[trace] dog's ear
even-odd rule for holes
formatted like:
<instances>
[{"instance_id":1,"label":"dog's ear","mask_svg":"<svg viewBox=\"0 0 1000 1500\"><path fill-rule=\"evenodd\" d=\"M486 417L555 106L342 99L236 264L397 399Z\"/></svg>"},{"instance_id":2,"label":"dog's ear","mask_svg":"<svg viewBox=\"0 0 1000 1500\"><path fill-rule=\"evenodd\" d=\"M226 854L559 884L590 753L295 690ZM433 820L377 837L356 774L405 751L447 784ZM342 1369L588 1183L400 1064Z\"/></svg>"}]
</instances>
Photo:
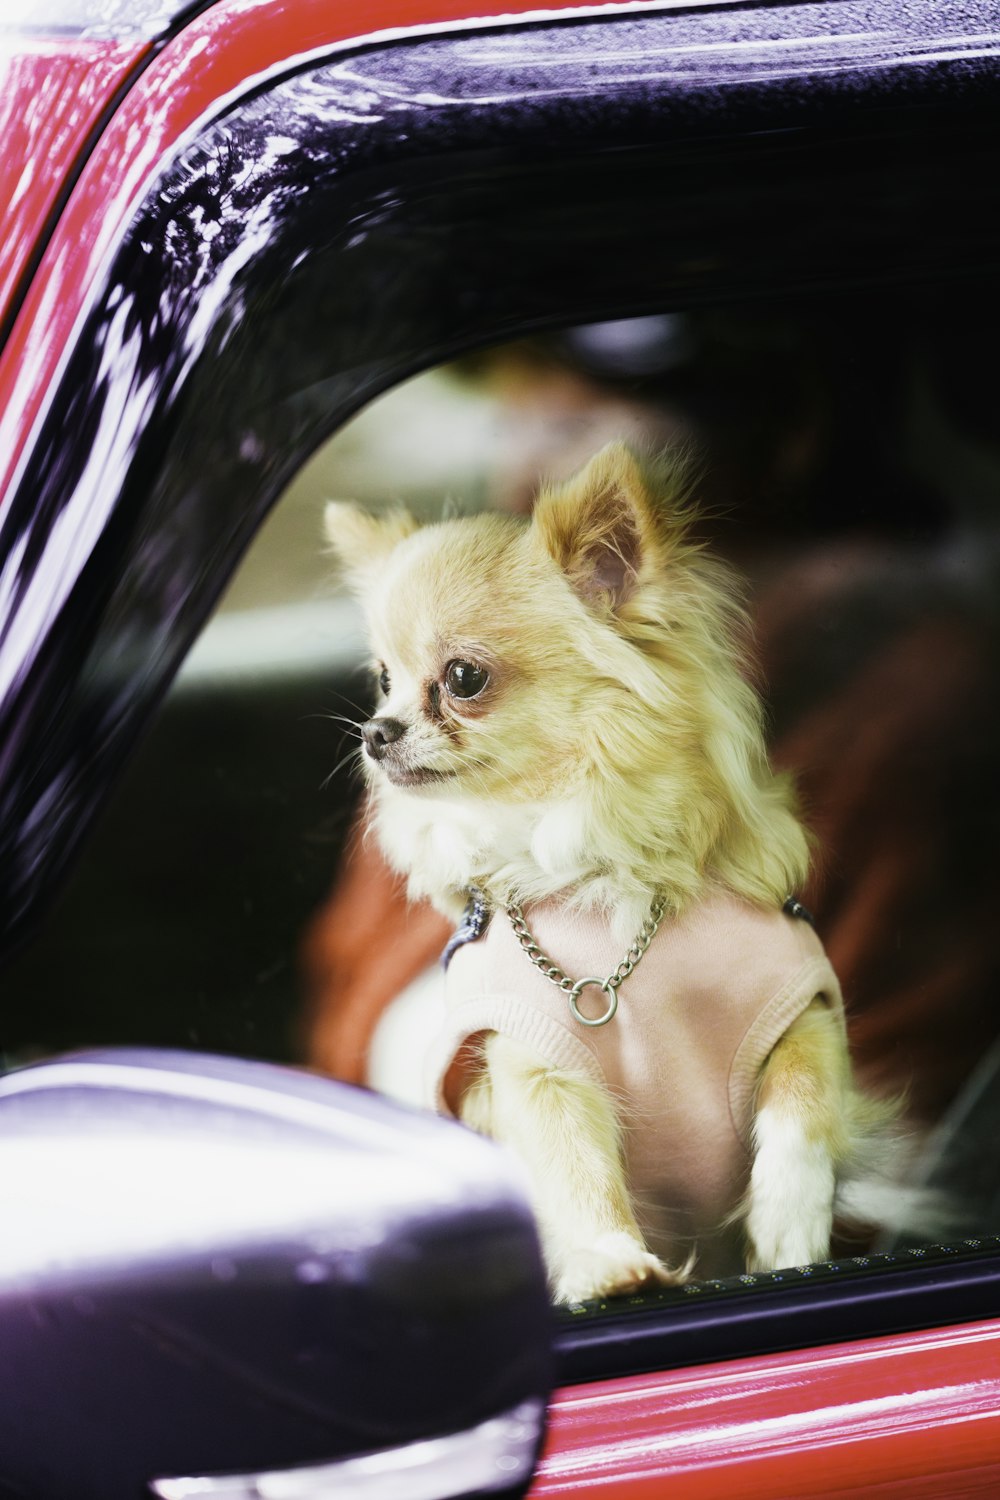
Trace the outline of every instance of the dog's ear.
<instances>
[{"instance_id":1,"label":"dog's ear","mask_svg":"<svg viewBox=\"0 0 1000 1500\"><path fill-rule=\"evenodd\" d=\"M418 523L406 509L401 507L375 516L348 502L328 502L324 512L324 530L331 549L344 568L351 582L358 586L364 586L365 581L397 545L417 529Z\"/></svg>"},{"instance_id":2,"label":"dog's ear","mask_svg":"<svg viewBox=\"0 0 1000 1500\"><path fill-rule=\"evenodd\" d=\"M532 526L539 540L563 571L577 594L590 606L618 613L635 593L645 572L661 560L669 546L664 515L651 491L651 484L641 463L625 445L617 441L600 451L576 476L557 488L542 490L535 505Z\"/></svg>"}]
</instances>

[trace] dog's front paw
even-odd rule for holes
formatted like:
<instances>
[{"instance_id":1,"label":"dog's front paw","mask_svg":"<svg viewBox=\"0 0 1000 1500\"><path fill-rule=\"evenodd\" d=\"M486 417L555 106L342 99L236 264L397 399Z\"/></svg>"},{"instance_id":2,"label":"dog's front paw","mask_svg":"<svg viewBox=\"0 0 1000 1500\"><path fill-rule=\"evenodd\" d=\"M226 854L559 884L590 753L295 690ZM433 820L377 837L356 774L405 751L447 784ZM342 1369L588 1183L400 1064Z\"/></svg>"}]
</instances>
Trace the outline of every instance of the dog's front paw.
<instances>
[{"instance_id":1,"label":"dog's front paw","mask_svg":"<svg viewBox=\"0 0 1000 1500\"><path fill-rule=\"evenodd\" d=\"M794 1207L780 1201L752 1202L747 1221L747 1241L746 1270L758 1271L809 1264L828 1258L832 1223L831 1203L832 1189L810 1198L805 1191L800 1194Z\"/></svg>"},{"instance_id":2,"label":"dog's front paw","mask_svg":"<svg viewBox=\"0 0 1000 1500\"><path fill-rule=\"evenodd\" d=\"M690 1275L690 1264L678 1270L671 1269L645 1248L639 1240L624 1232L609 1232L598 1237L593 1244L568 1251L561 1255L557 1273L553 1279L553 1294L556 1301L565 1304L636 1292L652 1286L681 1284Z\"/></svg>"},{"instance_id":3,"label":"dog's front paw","mask_svg":"<svg viewBox=\"0 0 1000 1500\"><path fill-rule=\"evenodd\" d=\"M767 1149L767 1142L758 1152L752 1172L747 1208L746 1230L748 1244L746 1260L747 1271L758 1271L808 1264L828 1258L832 1223L834 1176L828 1153L816 1146L798 1144L790 1133L782 1155Z\"/></svg>"},{"instance_id":4,"label":"dog's front paw","mask_svg":"<svg viewBox=\"0 0 1000 1500\"><path fill-rule=\"evenodd\" d=\"M830 1252L828 1233L791 1230L769 1240L751 1241L745 1257L745 1268L747 1272L757 1272L810 1265L828 1259Z\"/></svg>"}]
</instances>

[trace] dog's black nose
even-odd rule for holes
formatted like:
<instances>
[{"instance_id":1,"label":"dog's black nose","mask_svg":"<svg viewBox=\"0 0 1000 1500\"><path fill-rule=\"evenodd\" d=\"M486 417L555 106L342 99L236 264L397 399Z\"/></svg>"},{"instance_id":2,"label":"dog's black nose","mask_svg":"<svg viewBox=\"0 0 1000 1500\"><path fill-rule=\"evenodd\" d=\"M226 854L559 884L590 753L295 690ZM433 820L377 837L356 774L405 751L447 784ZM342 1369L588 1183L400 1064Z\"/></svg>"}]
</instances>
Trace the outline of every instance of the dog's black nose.
<instances>
[{"instance_id":1,"label":"dog's black nose","mask_svg":"<svg viewBox=\"0 0 1000 1500\"><path fill-rule=\"evenodd\" d=\"M399 740L405 734L407 726L397 719L383 717L370 720L361 725L361 733L368 754L375 760L382 760L389 745Z\"/></svg>"}]
</instances>

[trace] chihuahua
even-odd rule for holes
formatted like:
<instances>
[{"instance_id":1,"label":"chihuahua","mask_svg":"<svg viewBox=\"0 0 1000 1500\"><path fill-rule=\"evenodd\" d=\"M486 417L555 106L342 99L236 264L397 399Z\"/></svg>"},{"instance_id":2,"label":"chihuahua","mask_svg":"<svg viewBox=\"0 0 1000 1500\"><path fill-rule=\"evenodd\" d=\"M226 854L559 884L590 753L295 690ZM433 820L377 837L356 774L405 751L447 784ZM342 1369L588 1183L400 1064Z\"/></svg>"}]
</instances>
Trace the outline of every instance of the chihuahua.
<instances>
[{"instance_id":1,"label":"chihuahua","mask_svg":"<svg viewBox=\"0 0 1000 1500\"><path fill-rule=\"evenodd\" d=\"M420 526L403 509L375 518L346 503L327 506L326 533L364 607L375 659L379 706L360 731L373 825L390 864L407 875L410 894L464 919L449 950L447 1021L432 1050L432 1092L438 1107L512 1147L525 1163L554 1298L567 1304L703 1275L804 1264L828 1256L836 1187L860 1140L886 1113L852 1083L839 985L805 911L794 898L806 877L810 851L789 780L768 765L761 708L745 659L746 624L734 576L696 540L688 482L681 462L648 463L614 443L565 485L542 488L530 520L492 514Z\"/></svg>"}]
</instances>

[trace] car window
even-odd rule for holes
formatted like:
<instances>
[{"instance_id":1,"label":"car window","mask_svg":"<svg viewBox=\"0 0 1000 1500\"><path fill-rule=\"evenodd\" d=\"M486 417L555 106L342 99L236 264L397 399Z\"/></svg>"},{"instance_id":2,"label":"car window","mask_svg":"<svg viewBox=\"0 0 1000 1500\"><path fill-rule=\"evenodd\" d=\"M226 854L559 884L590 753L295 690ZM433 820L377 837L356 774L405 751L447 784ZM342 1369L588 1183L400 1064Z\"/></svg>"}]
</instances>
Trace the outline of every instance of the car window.
<instances>
[{"instance_id":1,"label":"car window","mask_svg":"<svg viewBox=\"0 0 1000 1500\"><path fill-rule=\"evenodd\" d=\"M527 513L540 477L564 478L615 437L652 450L679 446L695 456L704 539L746 576L775 761L793 771L818 846L806 900L845 988L854 1062L865 1085L901 1096L917 1149L907 1171L929 1195L903 1236L841 1235L843 1262L892 1265L903 1243L990 1250L998 1224L996 958L990 939L998 808L992 785L1000 728L995 702L998 455L978 350L994 335L975 298L925 290L800 304L706 309L593 324L493 348L412 379L370 405L306 464L263 529L177 680L55 913L5 975L5 1060L10 1064L93 1043L178 1045L296 1062L415 1101L423 1087L418 1057L441 1004L438 956L451 928L430 908L411 910L362 829L356 724L370 712L372 684L357 607L341 585L321 534L324 501L349 497L377 510L404 501L421 520L485 508ZM683 1297L670 1292L635 1298L637 1314ZM950 1186L943 1217L932 1191Z\"/></svg>"}]
</instances>

